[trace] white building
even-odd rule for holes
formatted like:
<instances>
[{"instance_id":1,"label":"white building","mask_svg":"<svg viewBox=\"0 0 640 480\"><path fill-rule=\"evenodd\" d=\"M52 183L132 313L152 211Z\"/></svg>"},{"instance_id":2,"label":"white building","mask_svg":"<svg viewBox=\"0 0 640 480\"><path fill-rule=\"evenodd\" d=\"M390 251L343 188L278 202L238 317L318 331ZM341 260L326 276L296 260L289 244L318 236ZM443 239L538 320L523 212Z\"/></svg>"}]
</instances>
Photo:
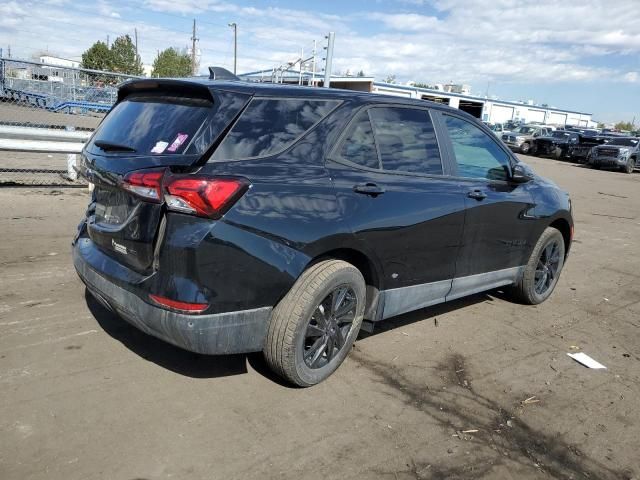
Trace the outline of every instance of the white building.
<instances>
[{"instance_id":1,"label":"white building","mask_svg":"<svg viewBox=\"0 0 640 480\"><path fill-rule=\"evenodd\" d=\"M458 84L435 85L431 88L426 88L381 82L376 82L373 77L356 77L331 75L331 87L426 100L444 104L464 111L486 122L493 123L503 123L510 121L531 122L558 125L571 125L585 127L596 127L597 123L592 120L592 114L551 107L535 105L533 101L521 102L505 101L494 98L488 98L471 95L469 86ZM241 79L248 81L275 83L298 84L314 86L323 86L324 75L290 70L261 70L239 75Z\"/></svg>"},{"instance_id":2,"label":"white building","mask_svg":"<svg viewBox=\"0 0 640 480\"><path fill-rule=\"evenodd\" d=\"M475 96L468 94L460 94L438 90L421 88L378 82L373 82L371 92L376 93L427 100L445 104L462 110L484 121L491 123L504 123L508 121L521 121L526 123L530 122L558 125L572 125L586 127L596 127L597 123L593 121L591 113L586 113L552 107L535 105L533 101L523 102L513 102Z\"/></svg>"},{"instance_id":3,"label":"white building","mask_svg":"<svg viewBox=\"0 0 640 480\"><path fill-rule=\"evenodd\" d=\"M51 82L63 83L76 80L79 78L79 72L72 70L68 70L71 68L75 69L80 67L81 63L79 61L48 55L41 55L39 59L42 66L38 68L36 74L38 79L45 79Z\"/></svg>"}]
</instances>

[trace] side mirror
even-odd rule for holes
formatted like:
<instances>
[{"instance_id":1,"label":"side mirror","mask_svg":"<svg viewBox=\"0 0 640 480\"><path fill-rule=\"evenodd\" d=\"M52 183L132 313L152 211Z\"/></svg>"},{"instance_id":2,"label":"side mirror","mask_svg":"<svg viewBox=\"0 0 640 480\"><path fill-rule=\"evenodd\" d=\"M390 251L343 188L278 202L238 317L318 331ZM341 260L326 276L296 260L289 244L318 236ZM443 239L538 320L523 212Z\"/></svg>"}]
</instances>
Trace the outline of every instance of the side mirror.
<instances>
[{"instance_id":1,"label":"side mirror","mask_svg":"<svg viewBox=\"0 0 640 480\"><path fill-rule=\"evenodd\" d=\"M527 169L523 165L519 164L515 164L512 169L511 181L515 183L525 183L531 181L532 177Z\"/></svg>"}]
</instances>

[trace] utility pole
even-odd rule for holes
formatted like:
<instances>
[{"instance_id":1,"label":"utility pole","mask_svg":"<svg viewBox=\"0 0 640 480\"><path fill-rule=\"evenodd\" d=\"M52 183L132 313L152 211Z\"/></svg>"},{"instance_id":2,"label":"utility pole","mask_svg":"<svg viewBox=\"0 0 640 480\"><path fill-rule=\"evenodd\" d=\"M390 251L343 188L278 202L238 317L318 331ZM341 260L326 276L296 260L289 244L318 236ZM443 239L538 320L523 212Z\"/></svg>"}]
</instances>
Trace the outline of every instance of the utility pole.
<instances>
[{"instance_id":1,"label":"utility pole","mask_svg":"<svg viewBox=\"0 0 640 480\"><path fill-rule=\"evenodd\" d=\"M106 46L109 47L109 35L107 35L106 38Z\"/></svg>"},{"instance_id":2,"label":"utility pole","mask_svg":"<svg viewBox=\"0 0 640 480\"><path fill-rule=\"evenodd\" d=\"M323 86L325 88L330 88L330 83L332 67L332 61L334 46L335 36L335 32L329 32L327 39L326 53L325 64L325 74Z\"/></svg>"},{"instance_id":3,"label":"utility pole","mask_svg":"<svg viewBox=\"0 0 640 480\"><path fill-rule=\"evenodd\" d=\"M139 60L138 51L138 41L137 28L134 28L134 36L135 56L136 74L139 74L143 72L137 70L138 66L142 69L141 61L139 65L138 62L138 58Z\"/></svg>"},{"instance_id":4,"label":"utility pole","mask_svg":"<svg viewBox=\"0 0 640 480\"><path fill-rule=\"evenodd\" d=\"M311 86L315 86L315 80L316 60L316 56L317 42L315 39L313 42L313 52L312 59L313 57L312 64L312 75Z\"/></svg>"},{"instance_id":5,"label":"utility pole","mask_svg":"<svg viewBox=\"0 0 640 480\"><path fill-rule=\"evenodd\" d=\"M7 54L8 58L11 58L11 45L8 45Z\"/></svg>"},{"instance_id":6,"label":"utility pole","mask_svg":"<svg viewBox=\"0 0 640 480\"><path fill-rule=\"evenodd\" d=\"M237 73L237 23L233 22L228 24L228 26L233 28L234 34L234 61L233 74L236 75Z\"/></svg>"},{"instance_id":7,"label":"utility pole","mask_svg":"<svg viewBox=\"0 0 640 480\"><path fill-rule=\"evenodd\" d=\"M199 39L196 36L196 21L194 18L193 23L193 30L191 40L192 40L191 63L192 61L192 73L194 76L197 74L196 57L196 43Z\"/></svg>"}]
</instances>

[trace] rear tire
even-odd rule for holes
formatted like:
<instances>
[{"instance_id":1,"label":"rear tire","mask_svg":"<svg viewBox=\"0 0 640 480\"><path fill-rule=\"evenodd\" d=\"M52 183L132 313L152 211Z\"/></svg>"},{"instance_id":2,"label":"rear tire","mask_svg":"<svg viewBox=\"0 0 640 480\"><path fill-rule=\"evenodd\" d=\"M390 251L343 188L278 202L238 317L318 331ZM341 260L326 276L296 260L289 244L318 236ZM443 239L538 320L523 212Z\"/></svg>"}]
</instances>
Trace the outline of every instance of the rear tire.
<instances>
[{"instance_id":1,"label":"rear tire","mask_svg":"<svg viewBox=\"0 0 640 480\"><path fill-rule=\"evenodd\" d=\"M512 290L514 297L523 303L533 305L541 303L549 297L555 288L563 267L565 251L564 239L560 231L552 227L548 227L541 235L533 250L522 275Z\"/></svg>"},{"instance_id":2,"label":"rear tire","mask_svg":"<svg viewBox=\"0 0 640 480\"><path fill-rule=\"evenodd\" d=\"M366 291L364 278L358 269L346 262L338 260L326 260L313 265L304 272L291 289L273 310L264 349L265 359L274 372L286 380L298 386L307 387L323 381L335 371L347 356L358 334L364 315Z\"/></svg>"}]
</instances>

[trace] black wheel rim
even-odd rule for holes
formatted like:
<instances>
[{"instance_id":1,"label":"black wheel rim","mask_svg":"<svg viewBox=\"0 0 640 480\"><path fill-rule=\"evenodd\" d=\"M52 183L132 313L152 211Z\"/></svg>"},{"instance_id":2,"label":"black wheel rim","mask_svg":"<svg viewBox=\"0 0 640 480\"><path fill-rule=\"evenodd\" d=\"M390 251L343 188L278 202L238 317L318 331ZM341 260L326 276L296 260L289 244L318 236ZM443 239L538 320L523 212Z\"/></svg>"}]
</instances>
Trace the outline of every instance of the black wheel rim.
<instances>
[{"instance_id":1,"label":"black wheel rim","mask_svg":"<svg viewBox=\"0 0 640 480\"><path fill-rule=\"evenodd\" d=\"M540 295L547 293L553 285L557 277L561 259L560 256L560 247L558 241L555 240L548 243L542 251L539 258L535 272L535 292Z\"/></svg>"},{"instance_id":2,"label":"black wheel rim","mask_svg":"<svg viewBox=\"0 0 640 480\"><path fill-rule=\"evenodd\" d=\"M352 288L346 285L341 285L328 294L316 308L313 313L306 328L303 346L303 356L305 364L312 369L316 369L324 367L344 349L357 311L357 298Z\"/></svg>"}]
</instances>

